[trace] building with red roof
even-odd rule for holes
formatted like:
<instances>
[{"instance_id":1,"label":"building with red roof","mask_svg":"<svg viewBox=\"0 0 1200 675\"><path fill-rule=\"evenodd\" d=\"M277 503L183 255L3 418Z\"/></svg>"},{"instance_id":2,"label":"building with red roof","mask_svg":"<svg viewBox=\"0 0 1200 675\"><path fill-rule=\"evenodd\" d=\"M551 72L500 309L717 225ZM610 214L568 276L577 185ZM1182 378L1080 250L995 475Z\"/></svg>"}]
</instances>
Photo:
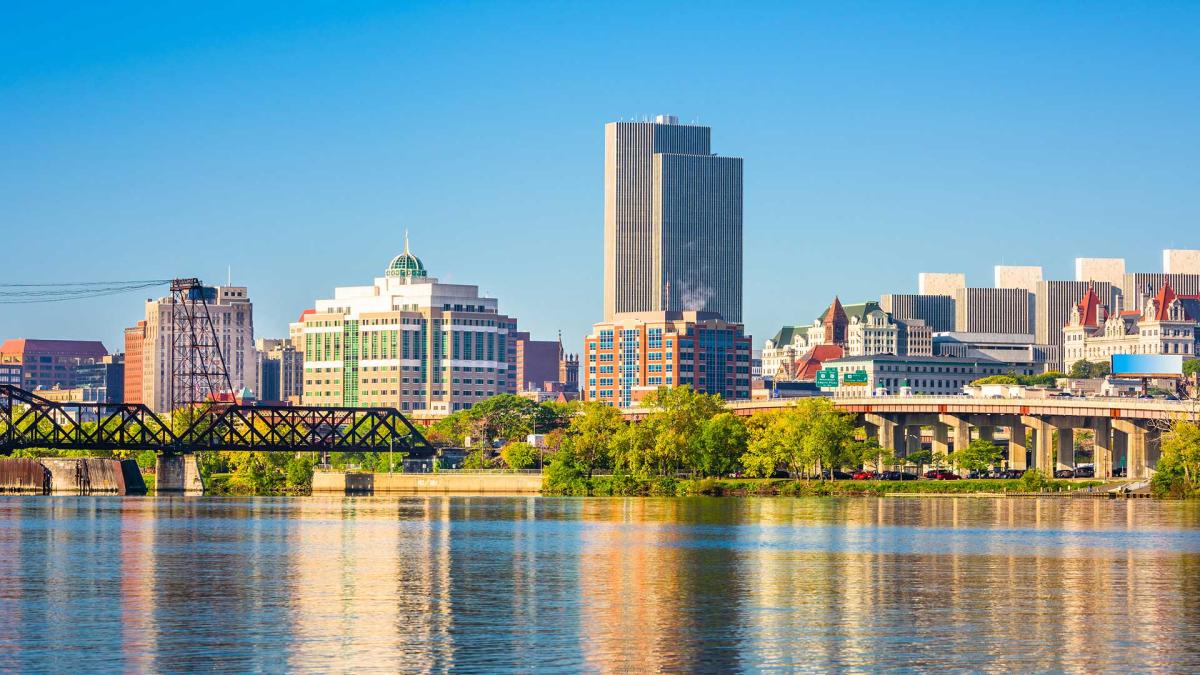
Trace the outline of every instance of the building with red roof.
<instances>
[{"instance_id":1,"label":"building with red roof","mask_svg":"<svg viewBox=\"0 0 1200 675\"><path fill-rule=\"evenodd\" d=\"M1198 346L1197 342L1200 302L1193 301L1189 296L1179 296L1173 288L1170 279L1165 279L1156 292L1141 297L1141 310L1124 310L1119 303L1112 312L1100 302L1094 288L1090 285L1078 304L1072 310L1070 318L1063 330L1064 338L1064 365L1068 371L1077 361L1107 362L1113 354L1146 354L1181 355L1186 359L1195 357Z\"/></svg>"}]
</instances>

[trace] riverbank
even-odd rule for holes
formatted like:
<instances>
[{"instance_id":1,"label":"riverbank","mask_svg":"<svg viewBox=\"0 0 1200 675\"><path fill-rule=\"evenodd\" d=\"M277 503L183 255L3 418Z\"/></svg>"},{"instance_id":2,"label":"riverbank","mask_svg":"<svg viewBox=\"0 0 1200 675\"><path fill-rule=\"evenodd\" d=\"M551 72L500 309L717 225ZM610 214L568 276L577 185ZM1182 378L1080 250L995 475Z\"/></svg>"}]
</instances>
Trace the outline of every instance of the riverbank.
<instances>
[{"instance_id":1,"label":"riverbank","mask_svg":"<svg viewBox=\"0 0 1200 675\"><path fill-rule=\"evenodd\" d=\"M1063 493L1105 485L1104 481L1081 481L1053 480L1034 486L1023 480L994 480L990 479L945 481L940 480L887 481L760 479L685 479L663 478L641 480L626 476L595 476L591 479L582 479L563 486L544 485L542 494L570 496L699 496L765 497L832 496L886 496L892 494L914 494L945 495L1027 493L1036 487L1038 492Z\"/></svg>"}]
</instances>

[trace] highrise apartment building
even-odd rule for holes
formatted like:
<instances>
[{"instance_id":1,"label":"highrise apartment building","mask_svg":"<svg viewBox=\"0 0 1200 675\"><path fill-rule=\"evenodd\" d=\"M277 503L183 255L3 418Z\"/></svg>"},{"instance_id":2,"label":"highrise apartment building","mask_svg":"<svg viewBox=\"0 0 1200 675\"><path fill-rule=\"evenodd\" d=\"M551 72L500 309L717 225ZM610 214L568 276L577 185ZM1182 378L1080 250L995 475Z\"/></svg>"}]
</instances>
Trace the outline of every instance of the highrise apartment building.
<instances>
[{"instance_id":1,"label":"highrise apartment building","mask_svg":"<svg viewBox=\"0 0 1200 675\"><path fill-rule=\"evenodd\" d=\"M140 379L140 401L156 412L167 413L172 409L172 337L175 331L174 312L176 307L171 296L146 301L145 320L125 331L126 353L126 402L135 402L128 397L138 395L132 389ZM245 287L219 286L202 288L217 340L234 394L246 390L257 393L257 362L254 342L253 307ZM136 372L140 363L140 376Z\"/></svg>"},{"instance_id":2,"label":"highrise apartment building","mask_svg":"<svg viewBox=\"0 0 1200 675\"><path fill-rule=\"evenodd\" d=\"M1026 289L980 288L963 288L958 290L955 298L956 316L956 331L972 333L1007 333L1028 334L1033 333L1033 313L1032 296Z\"/></svg>"},{"instance_id":3,"label":"highrise apartment building","mask_svg":"<svg viewBox=\"0 0 1200 675\"><path fill-rule=\"evenodd\" d=\"M652 122L612 122L605 126L604 246L604 317L607 322L617 313L686 310L718 313L729 322L742 321L742 297L743 159L712 155L709 126L681 124L675 116L659 116Z\"/></svg>"},{"instance_id":4,"label":"highrise apartment building","mask_svg":"<svg viewBox=\"0 0 1200 675\"><path fill-rule=\"evenodd\" d=\"M335 288L334 297L317 301L312 311L301 315L304 365L303 401L308 405L383 407L441 415L461 410L494 395L515 392L513 339L517 326L516 319L498 313L498 300L480 296L478 286L442 283L428 275L422 262L405 245L405 251L393 259L382 277L376 278L373 285Z\"/></svg>"}]
</instances>

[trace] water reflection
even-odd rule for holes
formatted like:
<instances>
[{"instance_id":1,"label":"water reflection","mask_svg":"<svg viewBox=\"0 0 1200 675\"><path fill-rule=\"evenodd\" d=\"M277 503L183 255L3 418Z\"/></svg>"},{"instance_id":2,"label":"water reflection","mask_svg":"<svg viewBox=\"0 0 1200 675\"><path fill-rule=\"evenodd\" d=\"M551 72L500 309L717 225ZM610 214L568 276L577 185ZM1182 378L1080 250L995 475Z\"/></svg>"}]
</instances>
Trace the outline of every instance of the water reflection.
<instances>
[{"instance_id":1,"label":"water reflection","mask_svg":"<svg viewBox=\"0 0 1200 675\"><path fill-rule=\"evenodd\" d=\"M257 671L633 670L650 671L788 669L958 668L1019 671L1200 670L1200 505L1141 501L998 499L562 499L461 497L257 500L36 497L0 499L0 670Z\"/></svg>"}]
</instances>

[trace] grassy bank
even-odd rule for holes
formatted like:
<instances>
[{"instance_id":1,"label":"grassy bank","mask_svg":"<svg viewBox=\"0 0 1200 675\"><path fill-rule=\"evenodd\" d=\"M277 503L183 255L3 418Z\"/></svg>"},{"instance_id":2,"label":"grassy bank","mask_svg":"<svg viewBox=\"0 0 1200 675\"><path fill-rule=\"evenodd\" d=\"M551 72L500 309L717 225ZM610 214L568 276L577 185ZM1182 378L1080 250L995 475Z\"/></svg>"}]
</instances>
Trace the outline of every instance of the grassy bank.
<instances>
[{"instance_id":1,"label":"grassy bank","mask_svg":"<svg viewBox=\"0 0 1200 675\"><path fill-rule=\"evenodd\" d=\"M966 480L950 481L928 480L902 481L802 481L786 479L687 479L662 478L641 480L626 476L596 476L589 480L581 479L564 486L547 485L542 493L575 496L689 496L698 495L721 496L881 496L893 493L916 494L954 494L1022 492L1038 491L1063 492L1102 485L1103 481L1076 481L1054 480L1036 486L1021 480Z\"/></svg>"}]
</instances>

